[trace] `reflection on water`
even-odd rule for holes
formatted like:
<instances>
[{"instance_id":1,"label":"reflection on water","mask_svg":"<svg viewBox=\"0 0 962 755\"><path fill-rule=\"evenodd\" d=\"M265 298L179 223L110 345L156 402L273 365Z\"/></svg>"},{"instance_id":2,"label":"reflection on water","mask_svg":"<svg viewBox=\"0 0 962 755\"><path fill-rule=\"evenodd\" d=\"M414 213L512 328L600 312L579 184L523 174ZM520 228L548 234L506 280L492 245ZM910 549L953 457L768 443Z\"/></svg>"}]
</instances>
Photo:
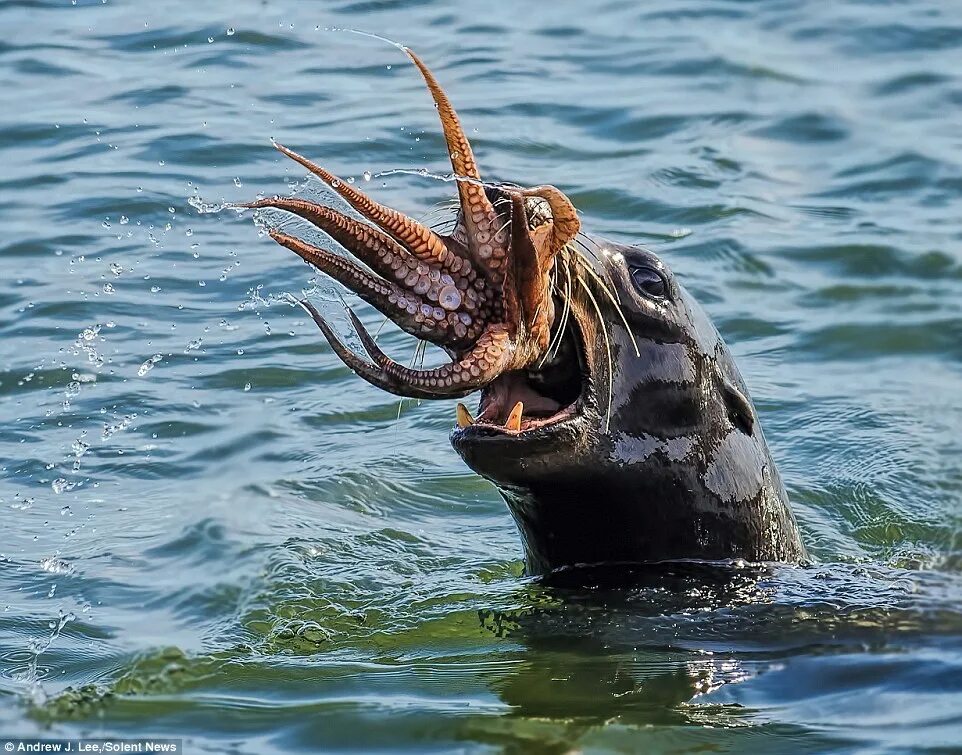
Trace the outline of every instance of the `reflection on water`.
<instances>
[{"instance_id":1,"label":"reflection on water","mask_svg":"<svg viewBox=\"0 0 962 755\"><path fill-rule=\"evenodd\" d=\"M247 752L418 749L525 752L722 750L758 752L951 750L962 738L962 592L959 551L962 433L962 260L959 54L962 32L948 5L917 0L895 5L679 2L570 4L518 18L517 5L353 2L323 4L173 3L160 10L124 2L12 1L0 7L0 99L0 501L6 526L0 558L0 729L9 733L184 736L196 750ZM538 582L522 575L518 538L498 494L464 467L446 442L455 411L447 402L399 403L350 377L289 298L305 290L336 313L339 292L260 238L248 214L202 212L282 187L316 198L325 190L275 154L271 138L300 149L390 204L431 222L446 223L451 192L436 115L416 73L389 44L324 28L363 28L411 45L432 65L461 112L486 178L559 185L574 199L589 233L653 246L694 291L731 345L749 383L815 563L803 569L691 563L565 574ZM411 359L411 341L389 329L380 340L398 359Z\"/></svg>"}]
</instances>

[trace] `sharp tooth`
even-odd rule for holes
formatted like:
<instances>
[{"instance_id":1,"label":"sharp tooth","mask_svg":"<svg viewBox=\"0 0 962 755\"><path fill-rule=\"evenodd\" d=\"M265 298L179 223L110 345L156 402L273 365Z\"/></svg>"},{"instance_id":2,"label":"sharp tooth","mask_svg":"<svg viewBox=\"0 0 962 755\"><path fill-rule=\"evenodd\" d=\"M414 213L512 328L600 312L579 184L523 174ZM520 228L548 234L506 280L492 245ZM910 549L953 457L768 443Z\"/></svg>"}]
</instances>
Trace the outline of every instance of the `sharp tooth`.
<instances>
[{"instance_id":1,"label":"sharp tooth","mask_svg":"<svg viewBox=\"0 0 962 755\"><path fill-rule=\"evenodd\" d=\"M506 429L517 432L521 430L521 423L523 411L523 402L518 401L511 410L505 425Z\"/></svg>"},{"instance_id":2,"label":"sharp tooth","mask_svg":"<svg viewBox=\"0 0 962 755\"><path fill-rule=\"evenodd\" d=\"M471 425L474 423L474 419L467 408L463 404L459 402L456 407L457 425L462 429Z\"/></svg>"}]
</instances>

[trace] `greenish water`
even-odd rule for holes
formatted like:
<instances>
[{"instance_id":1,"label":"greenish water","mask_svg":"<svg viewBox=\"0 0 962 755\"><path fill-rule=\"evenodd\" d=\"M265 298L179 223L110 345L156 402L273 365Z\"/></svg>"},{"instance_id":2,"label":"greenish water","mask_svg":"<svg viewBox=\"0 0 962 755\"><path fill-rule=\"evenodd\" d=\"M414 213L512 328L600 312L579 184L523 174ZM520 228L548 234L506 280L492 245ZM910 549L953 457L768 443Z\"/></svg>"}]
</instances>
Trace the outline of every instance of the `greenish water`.
<instances>
[{"instance_id":1,"label":"greenish water","mask_svg":"<svg viewBox=\"0 0 962 755\"><path fill-rule=\"evenodd\" d=\"M8 0L0 8L0 429L0 735L183 736L190 752L429 751L503 752L947 752L962 749L962 110L962 8L956 2L842 3L701 0L554 4L541 11L507 2L162 3ZM341 174L447 167L434 110L415 71L394 47L324 27L359 27L411 44L432 66L462 114L485 175L528 184L553 182L573 197L588 233L653 246L684 279L729 341L751 389L815 563L811 568L643 575L630 590L593 590L548 586L523 576L517 534L495 490L468 471L446 442L455 408L447 402L403 405L352 377L283 294L313 287L309 269L259 235L247 216L198 213L188 200L246 200L305 179L270 147L274 136ZM397 172L365 184L380 200L414 215L442 220L451 185ZM394 354L411 354L411 340L390 332L383 340Z\"/></svg>"}]
</instances>

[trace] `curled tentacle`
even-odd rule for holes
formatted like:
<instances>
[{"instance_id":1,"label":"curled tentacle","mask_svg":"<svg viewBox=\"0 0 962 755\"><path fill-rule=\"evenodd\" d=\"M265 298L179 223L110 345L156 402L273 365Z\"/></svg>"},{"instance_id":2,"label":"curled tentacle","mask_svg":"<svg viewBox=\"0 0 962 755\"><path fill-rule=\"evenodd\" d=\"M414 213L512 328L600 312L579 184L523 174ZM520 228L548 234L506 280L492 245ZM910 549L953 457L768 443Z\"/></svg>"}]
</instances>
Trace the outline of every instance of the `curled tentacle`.
<instances>
[{"instance_id":1,"label":"curled tentacle","mask_svg":"<svg viewBox=\"0 0 962 755\"><path fill-rule=\"evenodd\" d=\"M338 357L356 374L375 386L393 394L413 398L432 399L461 397L478 389L498 375L509 356L507 335L501 331L487 331L472 349L458 360L432 370L415 370L399 364L383 353L352 310L347 308L354 327L361 339L365 349L376 363L367 362L344 345L331 326L310 302L302 300L298 303L309 313Z\"/></svg>"},{"instance_id":2,"label":"curled tentacle","mask_svg":"<svg viewBox=\"0 0 962 755\"><path fill-rule=\"evenodd\" d=\"M463 311L456 311L462 300L443 300L441 304L434 304L392 282L381 279L342 256L314 246L287 234L274 230L269 233L275 241L289 249L321 271L346 286L393 321L406 332L434 343L457 347L469 344L481 333L482 323Z\"/></svg>"},{"instance_id":3,"label":"curled tentacle","mask_svg":"<svg viewBox=\"0 0 962 755\"><path fill-rule=\"evenodd\" d=\"M329 324L312 304L306 300L299 300L299 304L313 319L335 353L342 362L357 375L373 385L386 391L395 393L392 382L377 366L370 363L360 357L347 347L343 343ZM432 396L424 395L415 398L432 398Z\"/></svg>"},{"instance_id":4,"label":"curled tentacle","mask_svg":"<svg viewBox=\"0 0 962 755\"><path fill-rule=\"evenodd\" d=\"M436 398L463 396L483 386L498 376L505 368L511 358L510 339L502 327L486 330L471 349L453 361L440 367L427 370L412 369L394 361L380 349L354 312L348 307L349 315L367 353L384 374L395 380L399 388L408 388L420 391L434 392Z\"/></svg>"},{"instance_id":5,"label":"curled tentacle","mask_svg":"<svg viewBox=\"0 0 962 755\"><path fill-rule=\"evenodd\" d=\"M401 242L419 259L440 264L455 273L461 270L465 261L452 253L442 238L426 227L397 211L377 203L352 185L314 163L307 158L275 142L276 148L302 165L330 186L364 217L385 230Z\"/></svg>"}]
</instances>

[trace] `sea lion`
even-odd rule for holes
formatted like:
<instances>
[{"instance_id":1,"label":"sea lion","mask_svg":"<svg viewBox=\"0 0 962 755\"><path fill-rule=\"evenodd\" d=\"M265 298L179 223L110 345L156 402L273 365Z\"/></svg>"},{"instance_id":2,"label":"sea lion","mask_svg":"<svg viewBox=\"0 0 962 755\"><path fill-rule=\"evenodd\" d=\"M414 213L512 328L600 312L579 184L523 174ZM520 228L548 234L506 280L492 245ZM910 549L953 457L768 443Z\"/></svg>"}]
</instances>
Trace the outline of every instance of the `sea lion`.
<instances>
[{"instance_id":1,"label":"sea lion","mask_svg":"<svg viewBox=\"0 0 962 755\"><path fill-rule=\"evenodd\" d=\"M350 351L311 303L302 302L340 359L361 378L396 395L429 399L461 397L480 390L477 418L461 403L451 443L468 465L499 488L519 528L530 573L542 573L568 566L686 559L796 562L806 557L798 529L745 385L727 347L706 315L659 257L646 249L592 240L580 234L580 220L571 202L558 188L483 183L470 146L451 103L426 65L408 48L437 105L456 181L461 206L453 231L445 236L373 200L353 186L284 146L277 147L332 187L367 223L320 204L293 197L265 198L241 207L287 211L312 222L364 265L275 229L270 237L352 290L410 334L443 347L452 361L435 369L410 369L387 357L351 310L347 310L369 359Z\"/></svg>"}]
</instances>

